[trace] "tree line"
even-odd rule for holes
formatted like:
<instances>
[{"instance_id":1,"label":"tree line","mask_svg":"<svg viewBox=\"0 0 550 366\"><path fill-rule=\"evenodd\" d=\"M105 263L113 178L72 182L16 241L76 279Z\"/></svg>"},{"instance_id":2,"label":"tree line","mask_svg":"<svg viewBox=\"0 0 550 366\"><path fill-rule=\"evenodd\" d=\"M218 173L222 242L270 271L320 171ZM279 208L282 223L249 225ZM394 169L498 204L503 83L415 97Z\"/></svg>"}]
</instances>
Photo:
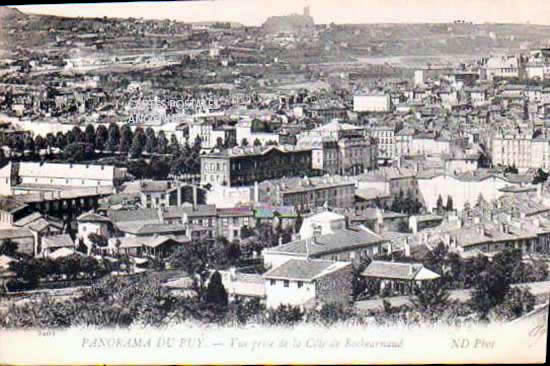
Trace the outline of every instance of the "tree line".
<instances>
[{"instance_id":1,"label":"tree line","mask_svg":"<svg viewBox=\"0 0 550 366\"><path fill-rule=\"evenodd\" d=\"M139 166L134 169L140 177L144 175L162 176L163 172L151 172L143 174L143 158L155 159L156 164L150 164L153 168L159 164L168 170L164 177L169 174L179 175L200 173L200 151L202 142L198 136L192 144L188 142L181 144L175 134L171 134L168 139L164 131L155 132L151 127L145 129L138 127L133 131L127 124L120 127L115 122L107 126L101 124L96 128L90 123L83 131L78 125L65 133L59 132L57 134L49 133L44 137L40 135L33 136L29 135L2 135L0 142L9 147L12 152L24 158L37 159L45 151L47 156L51 156L53 149L59 149L61 153L61 161L73 163L96 160L102 155L107 154L127 157L118 161L118 165L129 165L128 157L137 161ZM0 163L8 161L4 151L0 149Z\"/></svg>"}]
</instances>

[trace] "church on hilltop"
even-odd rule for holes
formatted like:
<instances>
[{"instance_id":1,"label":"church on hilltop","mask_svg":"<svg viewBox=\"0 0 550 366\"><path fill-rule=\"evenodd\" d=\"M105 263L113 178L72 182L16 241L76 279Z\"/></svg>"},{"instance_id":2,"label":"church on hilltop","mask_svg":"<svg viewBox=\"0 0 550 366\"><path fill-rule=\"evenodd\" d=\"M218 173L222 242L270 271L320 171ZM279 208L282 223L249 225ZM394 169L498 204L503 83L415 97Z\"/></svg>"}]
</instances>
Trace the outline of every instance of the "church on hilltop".
<instances>
[{"instance_id":1,"label":"church on hilltop","mask_svg":"<svg viewBox=\"0 0 550 366\"><path fill-rule=\"evenodd\" d=\"M269 17L266 21L262 26L263 30L269 33L290 32L295 32L314 27L315 25L313 18L310 14L310 7L306 6L303 11L303 14L294 14L282 16L275 16Z\"/></svg>"}]
</instances>

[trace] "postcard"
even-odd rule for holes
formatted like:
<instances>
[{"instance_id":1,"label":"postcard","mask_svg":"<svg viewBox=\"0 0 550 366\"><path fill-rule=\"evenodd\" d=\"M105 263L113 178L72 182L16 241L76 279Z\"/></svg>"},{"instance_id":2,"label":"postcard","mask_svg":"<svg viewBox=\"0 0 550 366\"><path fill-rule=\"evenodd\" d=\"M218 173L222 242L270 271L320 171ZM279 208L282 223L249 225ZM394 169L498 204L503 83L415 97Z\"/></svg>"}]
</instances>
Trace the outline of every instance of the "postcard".
<instances>
[{"instance_id":1,"label":"postcard","mask_svg":"<svg viewBox=\"0 0 550 366\"><path fill-rule=\"evenodd\" d=\"M550 4L543 1L321 0L216 0L0 6L0 364L35 365L88 364L367 364L545 363L550 291L550 27Z\"/></svg>"}]
</instances>

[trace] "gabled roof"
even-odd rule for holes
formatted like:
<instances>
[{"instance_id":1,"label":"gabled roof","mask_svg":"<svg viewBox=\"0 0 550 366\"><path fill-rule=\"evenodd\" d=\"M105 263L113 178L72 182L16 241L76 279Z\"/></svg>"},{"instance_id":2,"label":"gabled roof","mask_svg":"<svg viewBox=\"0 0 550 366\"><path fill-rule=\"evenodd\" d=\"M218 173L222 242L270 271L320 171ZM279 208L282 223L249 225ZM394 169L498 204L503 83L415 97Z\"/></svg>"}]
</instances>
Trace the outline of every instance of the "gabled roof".
<instances>
[{"instance_id":1,"label":"gabled roof","mask_svg":"<svg viewBox=\"0 0 550 366\"><path fill-rule=\"evenodd\" d=\"M146 223L150 223L161 222L158 214L158 210L153 208L142 208L144 209L126 210L109 210L108 215L114 224L132 222Z\"/></svg>"},{"instance_id":2,"label":"gabled roof","mask_svg":"<svg viewBox=\"0 0 550 366\"><path fill-rule=\"evenodd\" d=\"M160 234L179 232L185 232L187 228L185 225L177 224L167 224L157 223L149 224L133 223L128 224L121 224L117 225L118 229L123 232L137 235Z\"/></svg>"},{"instance_id":3,"label":"gabled roof","mask_svg":"<svg viewBox=\"0 0 550 366\"><path fill-rule=\"evenodd\" d=\"M439 275L423 267L423 265L418 263L404 263L380 261L372 261L360 275L367 277L403 280L422 280L439 278Z\"/></svg>"},{"instance_id":4,"label":"gabled roof","mask_svg":"<svg viewBox=\"0 0 550 366\"><path fill-rule=\"evenodd\" d=\"M68 247L59 247L61 248L57 249L48 255L49 258L56 259L62 257L67 257L73 255L77 255L81 256L82 254L77 251L73 249L69 249Z\"/></svg>"},{"instance_id":5,"label":"gabled roof","mask_svg":"<svg viewBox=\"0 0 550 366\"><path fill-rule=\"evenodd\" d=\"M350 230L346 229L335 232L331 234L322 235L314 240L307 239L303 240L296 240L280 246L265 249L264 253L299 255L304 256L308 254L311 256L320 256L325 254L342 252L364 247L384 242L386 241L379 236L363 230Z\"/></svg>"},{"instance_id":6,"label":"gabled roof","mask_svg":"<svg viewBox=\"0 0 550 366\"><path fill-rule=\"evenodd\" d=\"M270 270L263 275L264 278L269 279L297 280L304 281L311 281L351 265L351 262L339 262L323 260L311 260L291 259L279 266Z\"/></svg>"},{"instance_id":7,"label":"gabled roof","mask_svg":"<svg viewBox=\"0 0 550 366\"><path fill-rule=\"evenodd\" d=\"M74 248L74 243L70 236L67 234L62 234L60 235L46 236L42 238L42 248L56 248L63 247Z\"/></svg>"},{"instance_id":8,"label":"gabled roof","mask_svg":"<svg viewBox=\"0 0 550 366\"><path fill-rule=\"evenodd\" d=\"M80 215L77 219L78 222L107 222L105 223L111 222L111 219L93 212L88 212Z\"/></svg>"}]
</instances>

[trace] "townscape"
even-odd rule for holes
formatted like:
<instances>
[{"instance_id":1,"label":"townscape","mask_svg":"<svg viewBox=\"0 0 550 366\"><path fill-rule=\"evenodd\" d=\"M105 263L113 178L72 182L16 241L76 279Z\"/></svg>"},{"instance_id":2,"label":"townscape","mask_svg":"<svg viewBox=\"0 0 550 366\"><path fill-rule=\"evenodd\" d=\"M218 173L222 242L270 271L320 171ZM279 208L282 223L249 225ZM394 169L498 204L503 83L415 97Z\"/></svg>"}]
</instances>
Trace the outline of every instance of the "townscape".
<instances>
[{"instance_id":1,"label":"townscape","mask_svg":"<svg viewBox=\"0 0 550 366\"><path fill-rule=\"evenodd\" d=\"M16 8L0 7L0 328L64 328L76 326L166 326L190 321L245 326L257 324L295 325L304 322L370 324L453 324L511 322L548 307L550 248L550 27L520 24L475 24L465 20L434 24L316 24L309 5L299 14L269 17L260 27L217 21L196 23L128 18L73 18L23 13Z\"/></svg>"}]
</instances>

